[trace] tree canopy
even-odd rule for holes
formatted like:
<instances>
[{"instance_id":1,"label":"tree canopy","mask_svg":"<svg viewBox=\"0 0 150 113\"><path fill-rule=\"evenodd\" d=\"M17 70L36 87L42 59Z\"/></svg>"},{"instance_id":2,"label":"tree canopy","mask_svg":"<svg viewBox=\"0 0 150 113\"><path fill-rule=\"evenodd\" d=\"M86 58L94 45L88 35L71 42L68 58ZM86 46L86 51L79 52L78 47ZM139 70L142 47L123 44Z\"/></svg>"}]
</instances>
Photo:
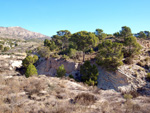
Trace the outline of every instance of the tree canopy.
<instances>
[{"instance_id":1,"label":"tree canopy","mask_svg":"<svg viewBox=\"0 0 150 113\"><path fill-rule=\"evenodd\" d=\"M98 40L104 40L107 36L107 34L102 31L104 30L100 29L96 29L95 31L95 35L100 39Z\"/></svg>"},{"instance_id":2,"label":"tree canopy","mask_svg":"<svg viewBox=\"0 0 150 113\"><path fill-rule=\"evenodd\" d=\"M93 33L85 31L79 31L81 32L74 33L71 38L70 40L76 44L77 46L77 50L80 50L84 52L89 49L96 46L96 44L97 46L99 41L98 37L95 37L97 36ZM83 57L83 62L84 60L84 55Z\"/></svg>"},{"instance_id":3,"label":"tree canopy","mask_svg":"<svg viewBox=\"0 0 150 113\"><path fill-rule=\"evenodd\" d=\"M130 28L131 27L123 26L121 32L120 30L120 35L124 38L130 36L132 36L133 35Z\"/></svg>"},{"instance_id":4,"label":"tree canopy","mask_svg":"<svg viewBox=\"0 0 150 113\"><path fill-rule=\"evenodd\" d=\"M132 36L129 36L125 38L125 42L124 43L127 48L126 47L126 52L123 53L127 54L125 56L131 57L129 56L134 55L135 55L139 53L142 47L140 45L137 41L136 37Z\"/></svg>"},{"instance_id":5,"label":"tree canopy","mask_svg":"<svg viewBox=\"0 0 150 113\"><path fill-rule=\"evenodd\" d=\"M100 65L108 70L112 71L116 70L118 66L122 65L124 63L122 62L123 56L122 49L123 45L119 43L113 42L110 40L106 40L104 41L100 44L99 45L99 49L98 53L96 57L97 61L97 64Z\"/></svg>"},{"instance_id":6,"label":"tree canopy","mask_svg":"<svg viewBox=\"0 0 150 113\"><path fill-rule=\"evenodd\" d=\"M59 30L61 31L57 31L57 35L59 36L70 35L71 35L71 32L67 30Z\"/></svg>"},{"instance_id":7,"label":"tree canopy","mask_svg":"<svg viewBox=\"0 0 150 113\"><path fill-rule=\"evenodd\" d=\"M41 47L40 49L39 47L38 53L41 57L48 58L50 57L50 49L47 47Z\"/></svg>"}]
</instances>

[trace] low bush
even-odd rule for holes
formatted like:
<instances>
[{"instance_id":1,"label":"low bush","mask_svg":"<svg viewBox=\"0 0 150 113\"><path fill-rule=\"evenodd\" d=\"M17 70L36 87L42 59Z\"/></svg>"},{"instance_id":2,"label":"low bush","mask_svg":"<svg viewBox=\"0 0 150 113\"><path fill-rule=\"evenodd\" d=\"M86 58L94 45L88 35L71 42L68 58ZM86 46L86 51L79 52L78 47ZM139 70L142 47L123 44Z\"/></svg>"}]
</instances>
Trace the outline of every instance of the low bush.
<instances>
[{"instance_id":1,"label":"low bush","mask_svg":"<svg viewBox=\"0 0 150 113\"><path fill-rule=\"evenodd\" d=\"M131 57L127 57L124 62L126 64L130 64L128 65L133 64L133 58Z\"/></svg>"},{"instance_id":2,"label":"low bush","mask_svg":"<svg viewBox=\"0 0 150 113\"><path fill-rule=\"evenodd\" d=\"M57 77L61 77L65 76L66 72L66 71L63 64L60 66L59 67L57 70Z\"/></svg>"},{"instance_id":3,"label":"low bush","mask_svg":"<svg viewBox=\"0 0 150 113\"><path fill-rule=\"evenodd\" d=\"M3 51L5 52L9 50L11 48L7 47L6 48L5 46Z\"/></svg>"},{"instance_id":4,"label":"low bush","mask_svg":"<svg viewBox=\"0 0 150 113\"><path fill-rule=\"evenodd\" d=\"M142 67L144 67L145 66L143 62L141 61L136 64Z\"/></svg>"},{"instance_id":5,"label":"low bush","mask_svg":"<svg viewBox=\"0 0 150 113\"><path fill-rule=\"evenodd\" d=\"M70 73L69 78L73 78L75 77L71 74Z\"/></svg>"},{"instance_id":6,"label":"low bush","mask_svg":"<svg viewBox=\"0 0 150 113\"><path fill-rule=\"evenodd\" d=\"M148 79L146 80L150 82L150 73L147 73L146 79Z\"/></svg>"},{"instance_id":7,"label":"low bush","mask_svg":"<svg viewBox=\"0 0 150 113\"><path fill-rule=\"evenodd\" d=\"M40 79L36 79L33 77L31 78L30 78L25 82L27 83L22 85L24 86L22 86L25 92L28 92L26 93L30 96L34 94L37 94L44 89L45 89L46 85L46 82L40 81Z\"/></svg>"},{"instance_id":8,"label":"low bush","mask_svg":"<svg viewBox=\"0 0 150 113\"><path fill-rule=\"evenodd\" d=\"M79 94L75 97L74 102L82 105L90 105L95 103L97 99L94 95L87 93L83 93Z\"/></svg>"},{"instance_id":9,"label":"low bush","mask_svg":"<svg viewBox=\"0 0 150 113\"><path fill-rule=\"evenodd\" d=\"M69 56L65 55L63 55L62 58L66 60L67 59L69 59Z\"/></svg>"},{"instance_id":10,"label":"low bush","mask_svg":"<svg viewBox=\"0 0 150 113\"><path fill-rule=\"evenodd\" d=\"M134 97L130 94L124 94L124 98L127 100L129 100L133 98Z\"/></svg>"}]
</instances>

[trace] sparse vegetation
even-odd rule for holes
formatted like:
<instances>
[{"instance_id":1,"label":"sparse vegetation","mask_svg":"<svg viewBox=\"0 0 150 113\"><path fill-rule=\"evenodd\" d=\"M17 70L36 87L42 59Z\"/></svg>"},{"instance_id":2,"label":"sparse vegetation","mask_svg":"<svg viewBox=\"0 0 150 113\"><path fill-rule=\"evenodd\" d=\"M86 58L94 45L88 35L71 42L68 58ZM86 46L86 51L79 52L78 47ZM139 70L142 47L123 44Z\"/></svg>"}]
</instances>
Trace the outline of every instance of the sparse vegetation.
<instances>
[{"instance_id":1,"label":"sparse vegetation","mask_svg":"<svg viewBox=\"0 0 150 113\"><path fill-rule=\"evenodd\" d=\"M74 100L75 103L83 105L90 105L95 103L97 99L95 96L88 93L82 93L78 95L77 95Z\"/></svg>"},{"instance_id":2,"label":"sparse vegetation","mask_svg":"<svg viewBox=\"0 0 150 113\"><path fill-rule=\"evenodd\" d=\"M10 47L10 51L1 53L1 55L12 55L8 60L13 59L13 55L18 56L12 52L10 52L15 46L19 49L13 49L17 52L27 52L27 57L23 60L23 64L25 72L24 73L27 78L23 76L9 76L0 81L0 108L2 112L54 112L52 113L58 112L69 113L73 111L74 113L99 112L116 112L120 113L125 111L128 112L133 111L142 110L144 105L149 106L149 100L147 100L147 97L140 96L140 98L135 98L138 96L137 92L130 92L122 95L114 91L104 91L96 87L98 83L97 79L100 71L99 69L105 68L109 74L116 72L108 72L109 71L115 71L118 69L122 71L120 67L123 63L122 60L125 59L123 62L129 65L125 65L129 71L135 71L133 72L129 72L131 79L134 79L137 84L140 85L140 80L142 81L140 74L146 75L146 80L150 81L150 74L148 73L149 69L149 57L139 57L138 54L140 53L141 47L137 42L137 39L133 35L130 28L126 26L123 26L121 31L114 34L114 36L105 34L102 29L96 29L96 32L79 31L79 32L72 34L67 30L61 30L57 32L57 35L52 36L52 40L45 39L44 45L38 47L33 44L30 44L29 49L21 50L25 46L22 47L21 43L17 45L11 40L7 42L5 46L3 45L5 41L0 43L0 50L4 51L4 48L8 46ZM51 65L45 66L43 70L47 70L48 75L54 72L57 77L46 77L36 76L38 75L36 67L38 63L42 63L47 61L47 64L52 62L52 66L55 64L50 60L55 58L62 61L62 65L58 67L58 69L51 70ZM80 69L81 70L77 69L77 73L73 73L67 78L63 77L70 73L66 72L65 67L68 67L63 62L67 62L76 63ZM139 69L132 69L135 64L136 63L142 67L141 69L136 65ZM140 34L139 38L146 38L144 32ZM109 77L111 84L117 79ZM75 78L80 82L85 82L83 83L78 83L74 80L69 78ZM39 54L41 59L38 62L38 56L31 54ZM21 75L16 72L16 73L12 75ZM20 56L15 59L20 60ZM126 81L133 82L132 80L128 80ZM26 41L26 45L30 42ZM134 59L136 55L137 55L137 59ZM129 73L121 73L125 75ZM101 79L106 79L105 76ZM124 79L120 78L121 82ZM138 82L136 78L140 79ZM96 62L99 65L95 65ZM46 66L49 69L45 69ZM9 72L12 68L11 66ZM3 71L6 73L8 71ZM94 90L94 85L96 88ZM101 101L96 101L99 99ZM144 108L146 110L149 108ZM145 54L145 51L142 53ZM83 59L82 61L79 59ZM89 61L85 60L89 59ZM138 61L139 63L135 62ZM58 65L54 66L57 67Z\"/></svg>"},{"instance_id":3,"label":"sparse vegetation","mask_svg":"<svg viewBox=\"0 0 150 113\"><path fill-rule=\"evenodd\" d=\"M50 56L50 51L48 47L40 47L42 48L39 47L38 49L38 53L40 56L48 59Z\"/></svg>"},{"instance_id":4,"label":"sparse vegetation","mask_svg":"<svg viewBox=\"0 0 150 113\"><path fill-rule=\"evenodd\" d=\"M63 64L60 66L59 67L57 70L57 77L61 77L65 76L66 72L66 71Z\"/></svg>"}]
</instances>

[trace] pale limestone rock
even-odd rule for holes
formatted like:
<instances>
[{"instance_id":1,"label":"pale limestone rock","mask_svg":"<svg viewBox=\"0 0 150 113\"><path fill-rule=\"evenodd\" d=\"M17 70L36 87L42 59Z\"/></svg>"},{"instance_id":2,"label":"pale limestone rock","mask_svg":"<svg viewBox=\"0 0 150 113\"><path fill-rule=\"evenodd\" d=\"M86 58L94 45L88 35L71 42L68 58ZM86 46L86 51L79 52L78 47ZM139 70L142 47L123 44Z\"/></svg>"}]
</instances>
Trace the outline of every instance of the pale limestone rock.
<instances>
[{"instance_id":1,"label":"pale limestone rock","mask_svg":"<svg viewBox=\"0 0 150 113\"><path fill-rule=\"evenodd\" d=\"M61 59L50 58L47 60L43 60L37 67L38 72L39 74L43 74L53 76L55 76L57 71L56 71L59 67L60 66L63 64L65 68L67 75L70 74L71 74L75 75L76 73L77 72L78 72L80 65L79 63L72 62Z\"/></svg>"},{"instance_id":2,"label":"pale limestone rock","mask_svg":"<svg viewBox=\"0 0 150 113\"><path fill-rule=\"evenodd\" d=\"M16 59L16 61L10 60L10 64L12 67L13 68L19 67L18 68L22 66L22 61L20 60L17 61Z\"/></svg>"}]
</instances>

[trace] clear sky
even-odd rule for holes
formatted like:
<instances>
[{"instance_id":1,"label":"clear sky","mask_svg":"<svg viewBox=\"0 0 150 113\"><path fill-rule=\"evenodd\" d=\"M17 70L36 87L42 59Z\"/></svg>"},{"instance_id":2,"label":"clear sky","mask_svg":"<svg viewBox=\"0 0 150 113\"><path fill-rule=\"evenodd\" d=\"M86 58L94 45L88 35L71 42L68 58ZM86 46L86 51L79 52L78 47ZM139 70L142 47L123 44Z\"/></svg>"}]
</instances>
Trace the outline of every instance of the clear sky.
<instances>
[{"instance_id":1,"label":"clear sky","mask_svg":"<svg viewBox=\"0 0 150 113\"><path fill-rule=\"evenodd\" d=\"M100 28L104 30L105 33L109 33L111 34L120 30L122 26L127 26L131 28L133 33L146 30L150 31L150 0L0 0L0 26L6 27L15 26L19 26L32 31L39 32L46 35L51 36L56 34L56 31L61 30L66 30L64 29L71 31L72 33L83 30L94 32L96 28Z\"/></svg>"}]
</instances>

